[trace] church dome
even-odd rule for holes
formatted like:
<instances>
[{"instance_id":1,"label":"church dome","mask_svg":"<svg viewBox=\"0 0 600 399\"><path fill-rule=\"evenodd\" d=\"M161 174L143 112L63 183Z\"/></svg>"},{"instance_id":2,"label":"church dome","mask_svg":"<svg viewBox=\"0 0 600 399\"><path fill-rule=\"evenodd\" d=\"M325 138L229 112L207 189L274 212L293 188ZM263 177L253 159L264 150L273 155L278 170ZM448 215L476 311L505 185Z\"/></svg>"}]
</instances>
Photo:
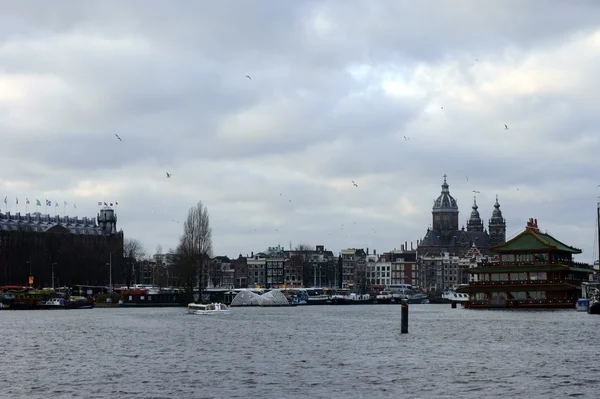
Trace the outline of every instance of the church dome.
<instances>
[{"instance_id":1,"label":"church dome","mask_svg":"<svg viewBox=\"0 0 600 399\"><path fill-rule=\"evenodd\" d=\"M451 196L449 190L449 186L446 180L447 175L444 175L444 181L442 185L442 190L440 195L434 202L433 208L432 212L458 212L458 208L456 200Z\"/></svg>"}]
</instances>

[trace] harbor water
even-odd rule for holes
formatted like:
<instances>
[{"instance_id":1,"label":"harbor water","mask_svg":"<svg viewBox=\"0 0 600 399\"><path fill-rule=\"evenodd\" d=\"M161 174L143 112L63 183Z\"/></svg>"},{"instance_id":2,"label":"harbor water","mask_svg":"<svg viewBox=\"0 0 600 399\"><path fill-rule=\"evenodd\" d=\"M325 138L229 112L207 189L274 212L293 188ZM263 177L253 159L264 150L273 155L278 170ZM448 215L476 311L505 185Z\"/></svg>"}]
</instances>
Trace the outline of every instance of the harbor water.
<instances>
[{"instance_id":1,"label":"harbor water","mask_svg":"<svg viewBox=\"0 0 600 399\"><path fill-rule=\"evenodd\" d=\"M576 311L496 311L452 309L450 305L410 305L409 334L400 334L400 305L334 306L303 306L287 308L234 308L232 314L215 316L189 316L184 308L110 309L0 312L1 347L0 389L6 398L259 398L497 398L598 397L600 390L599 333L600 317Z\"/></svg>"}]
</instances>

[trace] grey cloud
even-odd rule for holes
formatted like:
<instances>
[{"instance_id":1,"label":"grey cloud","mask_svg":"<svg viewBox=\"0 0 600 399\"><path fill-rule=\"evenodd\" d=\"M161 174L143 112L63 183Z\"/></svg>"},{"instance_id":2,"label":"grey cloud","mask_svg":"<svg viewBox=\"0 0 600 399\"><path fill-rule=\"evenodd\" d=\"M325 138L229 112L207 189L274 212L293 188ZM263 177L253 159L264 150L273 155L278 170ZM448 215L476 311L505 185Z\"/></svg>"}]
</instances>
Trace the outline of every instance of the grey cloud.
<instances>
[{"instance_id":1,"label":"grey cloud","mask_svg":"<svg viewBox=\"0 0 600 399\"><path fill-rule=\"evenodd\" d=\"M252 1L188 2L184 5L157 1L125 2L54 2L51 8L36 7L33 2L7 2L0 18L0 72L57 76L69 86L67 92L38 98L40 104L27 110L36 124L8 128L11 109L0 109L0 144L7 149L0 160L1 178L28 181L29 189L1 183L6 195L26 190L61 197L85 180L95 183L125 182L109 193L94 192L77 199L81 215L95 214L95 202L109 197L119 201L119 225L128 235L141 239L151 252L159 242L166 249L175 245L188 208L201 198L211 211L216 251L230 256L261 250L270 245L309 242L337 250L351 245L385 250L421 237L430 221L430 203L438 195L443 174L448 173L452 193L460 201L462 225L470 212L473 188L482 191L478 198L482 218L489 218L497 192L511 233L519 231L528 217L537 216L543 226L568 229L574 244L589 247L594 234L586 224L592 216L599 145L593 138L597 117L591 97L599 82L586 72L587 86L574 93L562 88L525 94L481 94L484 105L476 112L460 101L444 103L445 113L425 115L423 108L457 95L444 92L448 79L467 88L477 83L472 57L504 64L506 51L517 48L516 58L528 52L558 47L574 34L596 27L599 12L596 3L511 1L494 4L478 1L438 2L294 1ZM370 63L378 70L401 69L408 81L419 62L434 69L444 62L452 67L444 82L431 82L422 97L392 98L375 86L371 75L356 81L346 69ZM242 119L234 126L231 121L259 107L269 122ZM358 190L329 187L333 179L359 182ZM329 33L316 30L315 17L320 13L330 20ZM531 194L512 192L516 185ZM165 170L173 173L173 179L164 179ZM502 129L505 122L512 128L508 134Z\"/></svg>"}]
</instances>

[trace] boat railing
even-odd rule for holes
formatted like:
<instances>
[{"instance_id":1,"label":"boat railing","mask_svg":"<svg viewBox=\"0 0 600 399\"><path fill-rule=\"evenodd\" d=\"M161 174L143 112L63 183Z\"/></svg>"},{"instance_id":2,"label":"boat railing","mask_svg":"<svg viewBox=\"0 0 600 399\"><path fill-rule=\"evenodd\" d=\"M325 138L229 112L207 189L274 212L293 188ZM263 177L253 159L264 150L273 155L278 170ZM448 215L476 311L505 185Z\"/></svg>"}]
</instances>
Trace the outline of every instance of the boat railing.
<instances>
[{"instance_id":1,"label":"boat railing","mask_svg":"<svg viewBox=\"0 0 600 399\"><path fill-rule=\"evenodd\" d=\"M566 284L573 284L573 282L569 280L557 279L547 279L543 280L513 280L493 281L489 280L483 281L474 281L469 284L472 286L476 286L499 285L543 285Z\"/></svg>"},{"instance_id":2,"label":"boat railing","mask_svg":"<svg viewBox=\"0 0 600 399\"><path fill-rule=\"evenodd\" d=\"M488 262L481 262L481 266L492 267L498 267L496 268L519 266L538 266L559 265L568 267L572 267L583 268L593 270L593 266L586 263L568 260L553 260L535 261L512 261Z\"/></svg>"},{"instance_id":3,"label":"boat railing","mask_svg":"<svg viewBox=\"0 0 600 399\"><path fill-rule=\"evenodd\" d=\"M503 303L510 305L517 305L540 304L570 304L575 303L573 299L560 298L558 299L526 299L522 300L512 299L506 299ZM490 305L490 301L489 303L488 300L470 300L468 305Z\"/></svg>"}]
</instances>

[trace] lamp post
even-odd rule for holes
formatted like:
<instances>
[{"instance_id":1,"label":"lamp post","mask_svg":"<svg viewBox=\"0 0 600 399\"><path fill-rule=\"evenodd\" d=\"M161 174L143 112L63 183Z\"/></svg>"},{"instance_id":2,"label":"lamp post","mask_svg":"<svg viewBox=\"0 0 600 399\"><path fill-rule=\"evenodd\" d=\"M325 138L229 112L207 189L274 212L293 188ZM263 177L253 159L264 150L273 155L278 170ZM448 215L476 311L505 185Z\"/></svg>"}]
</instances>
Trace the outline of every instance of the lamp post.
<instances>
[{"instance_id":1,"label":"lamp post","mask_svg":"<svg viewBox=\"0 0 600 399\"><path fill-rule=\"evenodd\" d=\"M113 292L112 287L112 251L109 255L109 288L111 294Z\"/></svg>"},{"instance_id":2,"label":"lamp post","mask_svg":"<svg viewBox=\"0 0 600 399\"><path fill-rule=\"evenodd\" d=\"M51 270L52 286L53 291L55 288L55 283L54 285L55 280L54 275L54 266L58 263L54 262L53 261Z\"/></svg>"},{"instance_id":3,"label":"lamp post","mask_svg":"<svg viewBox=\"0 0 600 399\"><path fill-rule=\"evenodd\" d=\"M109 292L112 293L112 253L113 252L109 253L109 263L107 263L107 265L109 268Z\"/></svg>"},{"instance_id":4,"label":"lamp post","mask_svg":"<svg viewBox=\"0 0 600 399\"><path fill-rule=\"evenodd\" d=\"M28 285L31 286L31 284L29 282L31 279L31 275L32 271L31 266L31 261L26 261L26 264L30 265L29 266L29 271Z\"/></svg>"}]
</instances>

